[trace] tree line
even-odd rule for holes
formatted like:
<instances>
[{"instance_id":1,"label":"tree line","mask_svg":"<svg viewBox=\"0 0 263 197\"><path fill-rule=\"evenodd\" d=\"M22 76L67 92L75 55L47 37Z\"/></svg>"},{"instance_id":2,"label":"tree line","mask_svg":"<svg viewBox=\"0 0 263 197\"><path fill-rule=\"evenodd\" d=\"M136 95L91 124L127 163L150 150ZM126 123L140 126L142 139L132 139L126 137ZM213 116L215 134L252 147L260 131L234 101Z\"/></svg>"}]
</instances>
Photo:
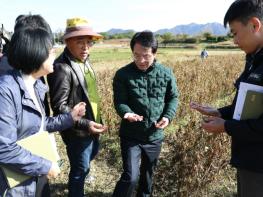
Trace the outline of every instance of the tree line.
<instances>
[{"instance_id":1,"label":"tree line","mask_svg":"<svg viewBox=\"0 0 263 197\"><path fill-rule=\"evenodd\" d=\"M187 43L191 44L200 43L216 43L226 41L231 39L232 37L230 33L224 36L220 36L214 35L213 34L209 32L205 32L199 35L193 36L186 34L179 34L175 35L169 32L162 34L156 34L157 40L158 38L159 43L166 44ZM104 38L104 40L119 39L131 39L132 37L136 32L134 31L128 31L124 33L110 34L106 32L100 32L101 36L102 34ZM62 37L64 33L63 31L54 33L55 40L58 44L59 43L63 41Z\"/></svg>"}]
</instances>

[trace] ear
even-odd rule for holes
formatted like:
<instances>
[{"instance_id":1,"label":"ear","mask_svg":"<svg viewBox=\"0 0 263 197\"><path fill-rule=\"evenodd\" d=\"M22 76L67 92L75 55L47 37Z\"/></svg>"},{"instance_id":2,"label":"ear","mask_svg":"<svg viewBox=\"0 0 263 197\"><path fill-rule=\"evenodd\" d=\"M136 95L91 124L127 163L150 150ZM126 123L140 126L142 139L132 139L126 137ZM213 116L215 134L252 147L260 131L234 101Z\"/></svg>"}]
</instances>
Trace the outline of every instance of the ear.
<instances>
[{"instance_id":1,"label":"ear","mask_svg":"<svg viewBox=\"0 0 263 197\"><path fill-rule=\"evenodd\" d=\"M252 17L250 20L250 22L251 22L253 26L254 32L256 32L260 31L261 27L262 29L262 24L260 20L258 20L260 19L256 17Z\"/></svg>"}]
</instances>

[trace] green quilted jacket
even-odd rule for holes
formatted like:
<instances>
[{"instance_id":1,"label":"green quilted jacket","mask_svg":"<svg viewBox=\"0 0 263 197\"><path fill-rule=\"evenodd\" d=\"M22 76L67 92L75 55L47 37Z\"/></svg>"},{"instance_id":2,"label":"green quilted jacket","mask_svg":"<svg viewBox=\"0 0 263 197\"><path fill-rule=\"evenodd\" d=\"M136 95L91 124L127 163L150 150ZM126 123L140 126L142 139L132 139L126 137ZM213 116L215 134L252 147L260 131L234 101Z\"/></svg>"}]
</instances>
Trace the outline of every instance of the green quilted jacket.
<instances>
[{"instance_id":1,"label":"green quilted jacket","mask_svg":"<svg viewBox=\"0 0 263 197\"><path fill-rule=\"evenodd\" d=\"M171 121L175 115L178 103L178 92L176 84L176 80L171 69L166 67L155 61L153 65L146 70L148 71L142 71L137 68L134 62L133 62L118 70L115 75L113 80L114 102L115 108L118 114L122 119L120 129L120 137L126 137L131 138L145 142L153 141L159 139L163 139L163 130L155 128L155 122L158 122L162 117L166 117ZM129 112L135 113L144 117L143 121L134 122L130 122L124 119L123 120L124 114Z\"/></svg>"}]
</instances>

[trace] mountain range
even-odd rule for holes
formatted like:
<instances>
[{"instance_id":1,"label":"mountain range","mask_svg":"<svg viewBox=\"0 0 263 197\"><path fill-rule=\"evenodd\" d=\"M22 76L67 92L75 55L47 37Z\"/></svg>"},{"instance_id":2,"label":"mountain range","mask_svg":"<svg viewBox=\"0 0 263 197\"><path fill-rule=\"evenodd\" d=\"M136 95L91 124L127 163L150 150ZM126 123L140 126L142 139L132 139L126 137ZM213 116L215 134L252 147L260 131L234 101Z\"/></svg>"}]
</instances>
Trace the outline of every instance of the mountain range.
<instances>
[{"instance_id":1,"label":"mountain range","mask_svg":"<svg viewBox=\"0 0 263 197\"><path fill-rule=\"evenodd\" d=\"M186 34L192 36L200 35L201 34L207 32L211 33L212 35L221 36L227 35L227 34L229 31L228 27L227 30L222 24L217 22L212 22L214 23L210 23L202 24L192 23L184 25L178 25L172 28L168 29L169 28L161 29L160 29L154 32L155 34L159 34L161 35L167 33L171 33L175 35L180 34ZM109 35L119 34L131 32L131 31L135 32L134 30L130 29L126 30L122 29L117 29L113 28L105 32Z\"/></svg>"}]
</instances>

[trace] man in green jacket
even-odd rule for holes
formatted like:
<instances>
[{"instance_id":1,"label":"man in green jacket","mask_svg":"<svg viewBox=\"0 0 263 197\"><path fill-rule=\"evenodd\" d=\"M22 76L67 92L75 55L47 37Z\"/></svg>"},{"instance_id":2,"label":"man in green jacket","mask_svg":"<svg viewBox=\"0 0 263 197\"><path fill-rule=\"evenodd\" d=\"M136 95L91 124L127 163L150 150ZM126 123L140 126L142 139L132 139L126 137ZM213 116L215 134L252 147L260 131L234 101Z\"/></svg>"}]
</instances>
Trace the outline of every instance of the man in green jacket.
<instances>
[{"instance_id":1,"label":"man in green jacket","mask_svg":"<svg viewBox=\"0 0 263 197\"><path fill-rule=\"evenodd\" d=\"M150 196L152 192L152 178L153 172L158 160L164 135L162 130L170 123L176 112L178 100L178 93L175 78L171 69L164 66L156 61L156 55L158 43L152 32L146 31L135 33L130 43L134 61L118 70L113 80L114 102L115 108L118 114L122 119L119 133L120 137L120 141L123 164L123 173L115 188L113 195L115 197L130 197L135 189L139 175L140 175L137 193L137 196Z\"/></svg>"}]
</instances>

